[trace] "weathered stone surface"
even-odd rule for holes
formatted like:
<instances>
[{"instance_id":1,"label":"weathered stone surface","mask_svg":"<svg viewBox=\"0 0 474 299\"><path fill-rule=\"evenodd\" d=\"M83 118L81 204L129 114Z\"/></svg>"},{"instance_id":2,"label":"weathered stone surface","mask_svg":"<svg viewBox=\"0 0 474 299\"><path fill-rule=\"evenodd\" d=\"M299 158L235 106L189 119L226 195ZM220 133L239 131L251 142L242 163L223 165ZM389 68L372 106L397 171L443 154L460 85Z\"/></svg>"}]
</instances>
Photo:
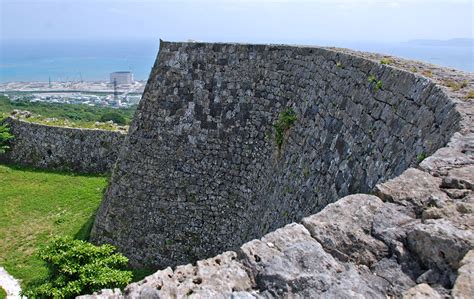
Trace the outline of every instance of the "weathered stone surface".
<instances>
[{"instance_id":1,"label":"weathered stone surface","mask_svg":"<svg viewBox=\"0 0 474 299\"><path fill-rule=\"evenodd\" d=\"M405 299L440 299L442 298L438 292L432 288L427 284L423 283L424 284L419 284L414 287L411 288L404 293L402 298Z\"/></svg>"},{"instance_id":2,"label":"weathered stone surface","mask_svg":"<svg viewBox=\"0 0 474 299\"><path fill-rule=\"evenodd\" d=\"M95 294L89 295L77 296L76 299L122 299L123 297L122 293L121 293L120 289L104 289L99 292L93 293Z\"/></svg>"},{"instance_id":3,"label":"weathered stone surface","mask_svg":"<svg viewBox=\"0 0 474 299\"><path fill-rule=\"evenodd\" d=\"M129 298L181 298L185 297L194 298L223 298L230 297L233 292L245 291L252 287L252 282L245 269L240 263L236 261L236 252L226 252L211 259L203 260L197 262L196 267L190 264L183 266L178 266L174 271L170 268L157 272L138 283L133 283L126 288L124 294Z\"/></svg>"},{"instance_id":4,"label":"weathered stone surface","mask_svg":"<svg viewBox=\"0 0 474 299\"><path fill-rule=\"evenodd\" d=\"M387 201L412 208L414 212L418 215L432 202L440 202L442 204L449 200L448 196L438 188L441 184L442 180L418 169L411 168L408 169L401 175L384 183L378 184L375 188L375 194L385 201Z\"/></svg>"},{"instance_id":5,"label":"weathered stone surface","mask_svg":"<svg viewBox=\"0 0 474 299\"><path fill-rule=\"evenodd\" d=\"M118 153L126 135L122 132L90 129L80 129L74 128L56 127L33 123L11 117L6 120L14 137L11 148L5 155L0 155L0 161L46 169L51 169L65 171L72 171L86 173L103 173L110 172L117 159Z\"/></svg>"},{"instance_id":6,"label":"weathered stone surface","mask_svg":"<svg viewBox=\"0 0 474 299\"><path fill-rule=\"evenodd\" d=\"M291 224L267 235L261 240L255 240L247 243L242 246L243 261L251 271L253 275L258 288L263 290L267 290L275 296L281 296L290 293L304 297L327 291L337 280L336 274L345 271L344 267L337 262L331 255L327 254L319 243L311 237L308 231L301 224ZM310 294L305 292L315 292Z\"/></svg>"},{"instance_id":7,"label":"weathered stone surface","mask_svg":"<svg viewBox=\"0 0 474 299\"><path fill-rule=\"evenodd\" d=\"M407 233L415 224L420 222L420 221L412 217L410 211L405 207L390 203L384 203L381 208L377 210L374 216L372 225L371 234L376 238L382 241L389 246L392 252L397 253L403 245Z\"/></svg>"},{"instance_id":8,"label":"weathered stone surface","mask_svg":"<svg viewBox=\"0 0 474 299\"><path fill-rule=\"evenodd\" d=\"M474 190L474 165L469 165L463 167L451 169L448 173L448 176L444 177L442 183L441 187L444 188L467 189Z\"/></svg>"},{"instance_id":9,"label":"weathered stone surface","mask_svg":"<svg viewBox=\"0 0 474 299\"><path fill-rule=\"evenodd\" d=\"M464 257L461 262L458 271L458 275L456 281L452 290L452 295L454 298L465 299L472 298L474 295L474 250L470 250Z\"/></svg>"},{"instance_id":10,"label":"weathered stone surface","mask_svg":"<svg viewBox=\"0 0 474 299\"><path fill-rule=\"evenodd\" d=\"M440 148L431 156L420 163L420 167L424 170L438 176L446 176L451 169L465 166L466 165L474 164L474 134L473 132L465 134L455 133L446 147Z\"/></svg>"},{"instance_id":11,"label":"weathered stone surface","mask_svg":"<svg viewBox=\"0 0 474 299\"><path fill-rule=\"evenodd\" d=\"M400 265L395 257L389 258L385 258L376 263L372 268L373 273L379 277L383 278L389 285L387 288L387 295L396 297L400 297L403 291L408 289L416 284L411 274L417 270L415 269L405 269L405 272L402 268L402 265ZM408 274L407 270L412 273Z\"/></svg>"},{"instance_id":12,"label":"weathered stone surface","mask_svg":"<svg viewBox=\"0 0 474 299\"><path fill-rule=\"evenodd\" d=\"M416 164L419 154L429 155L445 144L457 129L460 115L444 92L429 80L401 70L337 50L312 47L162 42L159 54L143 97L104 200L98 212L91 236L95 243L112 243L130 258L132 265L162 267L186 263L237 248L243 243L291 222L317 212L329 203L349 194L368 192L378 183L400 174L411 165ZM295 112L297 119L283 135L282 143L277 145L274 126L280 114L290 108ZM381 89L368 79L372 76L383 82Z\"/></svg>"},{"instance_id":13,"label":"weathered stone surface","mask_svg":"<svg viewBox=\"0 0 474 299\"><path fill-rule=\"evenodd\" d=\"M368 268L362 265L340 263L324 250L320 245L301 224L291 224L266 235L261 240L254 240L243 245L240 251L240 260L245 266L255 283L254 288L260 291L262 296L300 298L329 298L333 297L342 298L349 298L358 297L362 298L373 297L380 297L387 292L388 284L385 280L372 274Z\"/></svg>"},{"instance_id":14,"label":"weathered stone surface","mask_svg":"<svg viewBox=\"0 0 474 299\"><path fill-rule=\"evenodd\" d=\"M459 267L459 263L464 256L474 245L474 232L469 230L462 230L455 227L449 220L443 219L431 219L423 223L417 224L412 231L409 232L407 237L409 248L418 255L424 265L430 268L435 268L444 271L456 271Z\"/></svg>"},{"instance_id":15,"label":"weathered stone surface","mask_svg":"<svg viewBox=\"0 0 474 299\"><path fill-rule=\"evenodd\" d=\"M357 194L344 197L338 201L327 206L324 210L317 214L303 219L302 223L309 231L314 238L319 241L325 250L343 262L351 261L369 266L388 255L388 249L385 243L373 237L371 233L375 215L379 209L383 206L383 203L378 197L364 194Z\"/></svg>"}]
</instances>

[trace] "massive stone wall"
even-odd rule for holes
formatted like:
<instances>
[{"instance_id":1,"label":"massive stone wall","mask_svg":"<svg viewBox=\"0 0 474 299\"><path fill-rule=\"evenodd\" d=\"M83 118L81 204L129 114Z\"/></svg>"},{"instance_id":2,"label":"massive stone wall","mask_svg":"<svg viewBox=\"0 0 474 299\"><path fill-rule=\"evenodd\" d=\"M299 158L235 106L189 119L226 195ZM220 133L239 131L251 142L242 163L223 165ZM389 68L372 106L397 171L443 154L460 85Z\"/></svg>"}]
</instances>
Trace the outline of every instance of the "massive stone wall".
<instances>
[{"instance_id":1,"label":"massive stone wall","mask_svg":"<svg viewBox=\"0 0 474 299\"><path fill-rule=\"evenodd\" d=\"M6 121L8 123L11 132L15 137L12 142L10 150L0 158L4 162L40 168L67 171L75 171L85 173L103 173L111 171L117 159L119 150L125 138L126 134L116 131L70 128L49 126L25 121L10 116Z\"/></svg>"},{"instance_id":2,"label":"massive stone wall","mask_svg":"<svg viewBox=\"0 0 474 299\"><path fill-rule=\"evenodd\" d=\"M286 224L316 212L345 195L369 191L378 183L400 174L407 168L445 144L457 129L460 116L444 92L435 84L425 78L342 51L320 48L280 46L162 42L157 60L151 74L136 116L129 131L129 137L122 148L111 182L100 208L92 232L92 241L99 243L112 243L128 256L134 266L169 266L193 261L233 248ZM282 112L289 108L296 113L297 121L284 132L281 148L276 142L274 126Z\"/></svg>"}]
</instances>

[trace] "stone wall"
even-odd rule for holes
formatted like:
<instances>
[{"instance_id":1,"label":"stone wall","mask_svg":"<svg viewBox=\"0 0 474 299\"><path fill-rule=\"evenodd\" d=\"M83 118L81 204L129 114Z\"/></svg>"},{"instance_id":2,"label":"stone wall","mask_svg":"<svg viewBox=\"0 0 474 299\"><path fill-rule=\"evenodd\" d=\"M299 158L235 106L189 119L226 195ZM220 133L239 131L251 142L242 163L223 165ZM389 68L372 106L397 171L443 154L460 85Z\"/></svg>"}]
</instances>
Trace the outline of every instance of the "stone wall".
<instances>
[{"instance_id":1,"label":"stone wall","mask_svg":"<svg viewBox=\"0 0 474 299\"><path fill-rule=\"evenodd\" d=\"M112 243L130 258L132 265L161 267L185 263L214 255L225 250L237 248L245 242L323 209L326 205L345 195L371 191L376 184L400 174L406 169L445 144L459 127L460 116L453 104L439 87L428 79L342 51L322 48L280 46L162 42L157 60L154 66L127 140L122 148L111 182L100 208L92 232L92 240L97 243ZM297 121L283 132L283 142L280 147L275 140L275 126L281 113L290 108L296 113Z\"/></svg>"},{"instance_id":2,"label":"stone wall","mask_svg":"<svg viewBox=\"0 0 474 299\"><path fill-rule=\"evenodd\" d=\"M49 126L25 121L12 117L5 119L9 126L11 132L15 137L11 145L11 149L4 155L0 157L3 162L46 169L66 171L72 171L84 173L101 173L110 172L117 159L118 152L125 138L126 134L115 131L70 128Z\"/></svg>"}]
</instances>

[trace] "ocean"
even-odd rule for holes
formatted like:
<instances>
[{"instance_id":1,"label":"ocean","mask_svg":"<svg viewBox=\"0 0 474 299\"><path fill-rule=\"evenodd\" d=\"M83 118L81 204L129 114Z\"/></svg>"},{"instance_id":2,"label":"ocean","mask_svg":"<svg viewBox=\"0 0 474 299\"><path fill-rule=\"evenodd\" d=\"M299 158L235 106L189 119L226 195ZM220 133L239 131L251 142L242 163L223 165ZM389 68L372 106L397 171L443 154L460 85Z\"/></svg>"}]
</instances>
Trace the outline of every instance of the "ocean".
<instances>
[{"instance_id":1,"label":"ocean","mask_svg":"<svg viewBox=\"0 0 474 299\"><path fill-rule=\"evenodd\" d=\"M0 47L0 83L24 81L24 82L39 81L47 82L50 77L52 81L91 81L108 80L110 72L119 71L132 71L136 80L147 80L159 47L159 40L138 41L2 41ZM376 52L429 62L435 64L467 71L474 72L473 42L463 43L441 43L417 42L395 43L359 42L331 42L325 41L310 43L316 45L345 47L365 51Z\"/></svg>"}]
</instances>

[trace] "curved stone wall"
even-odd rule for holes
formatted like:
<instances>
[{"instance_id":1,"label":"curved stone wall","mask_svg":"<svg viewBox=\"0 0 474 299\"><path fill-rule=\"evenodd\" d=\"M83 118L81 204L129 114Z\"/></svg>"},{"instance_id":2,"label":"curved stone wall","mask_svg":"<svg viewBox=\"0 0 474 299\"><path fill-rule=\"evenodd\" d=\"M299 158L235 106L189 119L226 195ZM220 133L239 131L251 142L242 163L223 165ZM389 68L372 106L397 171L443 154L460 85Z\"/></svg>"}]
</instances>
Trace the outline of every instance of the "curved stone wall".
<instances>
[{"instance_id":1,"label":"curved stone wall","mask_svg":"<svg viewBox=\"0 0 474 299\"><path fill-rule=\"evenodd\" d=\"M9 116L6 121L9 124L10 130L15 137L8 152L0 157L4 162L40 168L67 171L74 171L84 173L103 173L111 171L117 159L119 150L125 138L126 134L116 131L112 131L58 127L50 126L24 121Z\"/></svg>"},{"instance_id":2,"label":"curved stone wall","mask_svg":"<svg viewBox=\"0 0 474 299\"><path fill-rule=\"evenodd\" d=\"M99 210L92 232L92 241L99 243L112 243L130 258L132 265L161 267L180 264L211 256L228 249L236 248L245 242L316 212L345 195L370 191L377 183L395 176L445 144L457 129L460 117L453 104L439 87L425 78L340 51L321 48L281 46L163 42L127 140L122 149L107 192ZM275 140L275 125L283 112L290 109L296 113L297 121L283 132L283 142L280 147Z\"/></svg>"}]
</instances>

